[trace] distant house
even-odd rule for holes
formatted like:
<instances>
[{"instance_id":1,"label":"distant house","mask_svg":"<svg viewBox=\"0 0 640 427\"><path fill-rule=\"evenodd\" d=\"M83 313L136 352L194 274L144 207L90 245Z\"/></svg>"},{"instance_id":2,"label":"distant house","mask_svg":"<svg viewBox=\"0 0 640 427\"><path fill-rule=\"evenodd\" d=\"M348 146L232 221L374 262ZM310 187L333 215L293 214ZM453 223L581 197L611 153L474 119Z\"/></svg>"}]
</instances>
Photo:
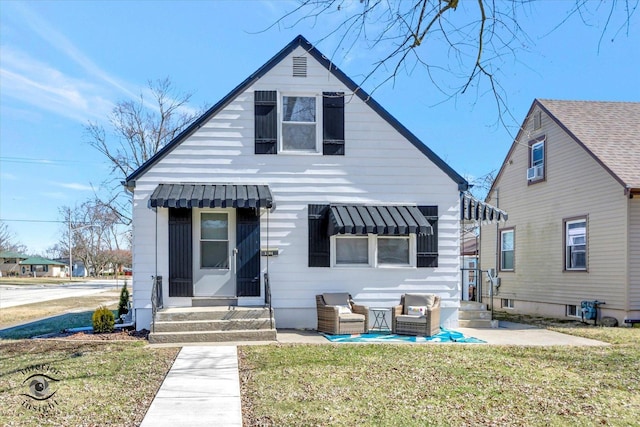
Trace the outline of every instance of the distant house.
<instances>
[{"instance_id":1,"label":"distant house","mask_svg":"<svg viewBox=\"0 0 640 427\"><path fill-rule=\"evenodd\" d=\"M20 267L19 265L22 260L29 258L29 256L21 253L10 251L2 251L0 254L0 272L2 276L12 276L20 274Z\"/></svg>"},{"instance_id":2,"label":"distant house","mask_svg":"<svg viewBox=\"0 0 640 427\"><path fill-rule=\"evenodd\" d=\"M68 266L63 263L41 257L30 257L19 262L19 276L44 277L66 277L68 272Z\"/></svg>"},{"instance_id":3,"label":"distant house","mask_svg":"<svg viewBox=\"0 0 640 427\"><path fill-rule=\"evenodd\" d=\"M133 239L134 303L138 328L149 328L152 321L152 277L162 276L161 301L164 307L190 307L212 298L230 298L239 306L262 306L269 300L264 277L268 274L277 325L286 328L316 328L316 294L334 291L349 292L358 302L372 306L393 306L405 292L435 293L442 297L442 326L456 327L460 300L460 192L467 190L467 182L300 35L131 175L124 182L133 193Z\"/></svg>"},{"instance_id":4,"label":"distant house","mask_svg":"<svg viewBox=\"0 0 640 427\"><path fill-rule=\"evenodd\" d=\"M509 212L509 221L497 229L495 225L481 227L481 269L496 268L500 278L496 306L516 312L558 317L579 318L581 301L598 300L607 303L601 307L601 315L615 317L620 323L626 318L640 318L640 103L537 100L533 103L491 189L487 200Z\"/></svg>"}]
</instances>

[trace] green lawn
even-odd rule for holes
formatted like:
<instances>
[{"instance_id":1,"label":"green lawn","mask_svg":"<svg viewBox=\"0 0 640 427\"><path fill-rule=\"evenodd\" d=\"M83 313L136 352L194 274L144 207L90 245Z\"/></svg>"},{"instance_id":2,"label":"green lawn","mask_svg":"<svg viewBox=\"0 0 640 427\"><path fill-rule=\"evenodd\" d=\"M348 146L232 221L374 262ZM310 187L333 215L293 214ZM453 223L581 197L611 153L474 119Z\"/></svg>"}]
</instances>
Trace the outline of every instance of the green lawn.
<instances>
[{"instance_id":1,"label":"green lawn","mask_svg":"<svg viewBox=\"0 0 640 427\"><path fill-rule=\"evenodd\" d=\"M592 328L562 331L599 339L611 338L610 342L625 342L607 347L526 347L453 344L448 345L290 345L243 347L239 349L245 425L285 426L417 426L434 425L451 426L474 425L527 426L607 425L622 426L640 425L640 328Z\"/></svg>"},{"instance_id":2,"label":"green lawn","mask_svg":"<svg viewBox=\"0 0 640 427\"><path fill-rule=\"evenodd\" d=\"M0 341L0 426L28 426L45 425L68 426L138 426L141 421L178 352L176 348L151 349L142 341L124 342L82 342L47 340ZM47 375L49 384L45 389L47 393L56 393L49 399L38 401L23 394L34 394L29 385L32 380L27 379L34 374Z\"/></svg>"}]
</instances>

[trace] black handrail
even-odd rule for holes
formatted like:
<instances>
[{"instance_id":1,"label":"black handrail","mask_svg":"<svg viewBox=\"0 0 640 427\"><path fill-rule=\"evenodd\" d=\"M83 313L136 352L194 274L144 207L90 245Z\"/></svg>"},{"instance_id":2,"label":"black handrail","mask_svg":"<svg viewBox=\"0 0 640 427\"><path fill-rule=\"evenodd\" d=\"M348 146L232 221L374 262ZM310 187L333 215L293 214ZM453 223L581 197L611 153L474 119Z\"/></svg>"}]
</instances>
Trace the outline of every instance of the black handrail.
<instances>
[{"instance_id":1,"label":"black handrail","mask_svg":"<svg viewBox=\"0 0 640 427\"><path fill-rule=\"evenodd\" d=\"M151 297L152 309L152 332L155 332L155 319L156 313L158 308L162 308L163 304L162 291L162 276L152 276L153 283L152 286L152 293Z\"/></svg>"},{"instance_id":2,"label":"black handrail","mask_svg":"<svg viewBox=\"0 0 640 427\"><path fill-rule=\"evenodd\" d=\"M269 281L269 277L268 273L264 273L265 295L265 303L268 307L269 308L270 320L270 326L272 330L273 328L273 314L271 300L271 290Z\"/></svg>"}]
</instances>

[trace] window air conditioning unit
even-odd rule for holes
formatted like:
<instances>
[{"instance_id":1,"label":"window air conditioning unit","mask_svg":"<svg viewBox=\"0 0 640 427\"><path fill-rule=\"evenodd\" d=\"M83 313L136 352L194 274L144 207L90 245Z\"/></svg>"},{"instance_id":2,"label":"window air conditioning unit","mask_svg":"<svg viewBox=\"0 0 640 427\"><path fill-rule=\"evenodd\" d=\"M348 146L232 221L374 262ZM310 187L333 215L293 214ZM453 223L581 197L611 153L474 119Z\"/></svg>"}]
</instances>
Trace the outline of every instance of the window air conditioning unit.
<instances>
[{"instance_id":1,"label":"window air conditioning unit","mask_svg":"<svg viewBox=\"0 0 640 427\"><path fill-rule=\"evenodd\" d=\"M542 178L543 174L543 167L542 165L538 165L527 169L527 178L528 180L532 180L540 178Z\"/></svg>"}]
</instances>

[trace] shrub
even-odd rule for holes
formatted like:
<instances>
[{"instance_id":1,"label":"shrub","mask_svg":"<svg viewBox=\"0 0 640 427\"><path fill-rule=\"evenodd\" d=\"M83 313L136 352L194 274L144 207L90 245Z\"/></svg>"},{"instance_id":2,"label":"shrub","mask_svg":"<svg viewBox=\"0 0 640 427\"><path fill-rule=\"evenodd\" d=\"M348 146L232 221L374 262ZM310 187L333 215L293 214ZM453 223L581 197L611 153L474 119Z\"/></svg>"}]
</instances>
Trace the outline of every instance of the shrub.
<instances>
[{"instance_id":1,"label":"shrub","mask_svg":"<svg viewBox=\"0 0 640 427\"><path fill-rule=\"evenodd\" d=\"M93 314L92 319L94 333L100 333L113 332L114 328L114 323L115 321L113 312L104 306L100 306Z\"/></svg>"},{"instance_id":2,"label":"shrub","mask_svg":"<svg viewBox=\"0 0 640 427\"><path fill-rule=\"evenodd\" d=\"M119 320L123 314L124 315L128 313L128 305L130 297L129 292L127 288L127 282L125 281L120 293L120 295L117 316Z\"/></svg>"}]
</instances>

